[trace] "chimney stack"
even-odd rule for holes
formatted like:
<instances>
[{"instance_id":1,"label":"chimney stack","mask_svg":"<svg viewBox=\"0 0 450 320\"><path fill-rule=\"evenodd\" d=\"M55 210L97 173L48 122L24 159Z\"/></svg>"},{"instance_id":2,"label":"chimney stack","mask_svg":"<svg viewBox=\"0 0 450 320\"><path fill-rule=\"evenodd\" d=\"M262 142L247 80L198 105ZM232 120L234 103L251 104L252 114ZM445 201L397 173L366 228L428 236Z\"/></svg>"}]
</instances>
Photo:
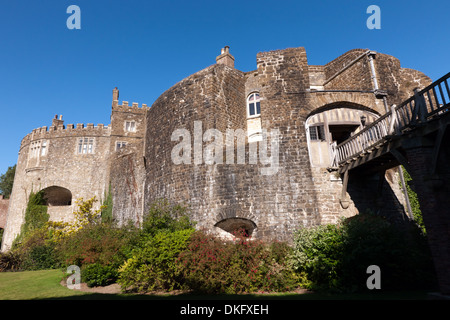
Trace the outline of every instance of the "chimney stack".
<instances>
[{"instance_id":1,"label":"chimney stack","mask_svg":"<svg viewBox=\"0 0 450 320\"><path fill-rule=\"evenodd\" d=\"M219 64L223 64L228 66L232 68L234 68L234 63L235 59L234 58L229 52L229 46L225 46L225 47L221 49L221 55L217 56L216 59L216 63Z\"/></svg>"},{"instance_id":2,"label":"chimney stack","mask_svg":"<svg viewBox=\"0 0 450 320\"><path fill-rule=\"evenodd\" d=\"M52 126L55 127L59 127L57 126L62 125L64 124L64 120L62 119L62 115L59 116L59 120L58 117L58 115L55 115L54 119L52 119Z\"/></svg>"},{"instance_id":3,"label":"chimney stack","mask_svg":"<svg viewBox=\"0 0 450 320\"><path fill-rule=\"evenodd\" d=\"M116 86L113 90L113 99L112 103L113 107L115 104L117 107L118 103L119 95L119 91L117 87Z\"/></svg>"}]
</instances>

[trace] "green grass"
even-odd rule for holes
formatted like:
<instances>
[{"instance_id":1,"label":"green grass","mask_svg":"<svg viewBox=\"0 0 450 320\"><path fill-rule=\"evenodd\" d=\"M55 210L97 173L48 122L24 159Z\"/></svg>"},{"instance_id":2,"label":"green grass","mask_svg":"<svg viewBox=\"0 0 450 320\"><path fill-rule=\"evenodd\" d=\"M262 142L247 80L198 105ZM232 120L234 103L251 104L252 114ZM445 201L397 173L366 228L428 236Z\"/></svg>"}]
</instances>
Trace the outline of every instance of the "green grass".
<instances>
[{"instance_id":1,"label":"green grass","mask_svg":"<svg viewBox=\"0 0 450 320\"><path fill-rule=\"evenodd\" d=\"M22 300L39 299L63 297L82 295L86 293L68 289L60 285L60 282L64 274L61 270L41 270L39 271L11 272L6 272L0 273L0 300Z\"/></svg>"},{"instance_id":2,"label":"green grass","mask_svg":"<svg viewBox=\"0 0 450 320\"><path fill-rule=\"evenodd\" d=\"M9 272L0 273L0 300L26 300L49 299L68 300L66 299L87 300L105 300L120 299L135 300L148 299L153 300L157 299L172 300L225 300L263 300L267 299L272 300L411 300L423 300L427 299L427 292L371 292L363 294L352 294L332 295L311 293L305 294L284 293L272 294L218 295L200 295L192 294L170 295L144 295L122 294L106 294L90 293L68 289L60 284L64 274L62 270L41 270L39 271Z\"/></svg>"}]
</instances>

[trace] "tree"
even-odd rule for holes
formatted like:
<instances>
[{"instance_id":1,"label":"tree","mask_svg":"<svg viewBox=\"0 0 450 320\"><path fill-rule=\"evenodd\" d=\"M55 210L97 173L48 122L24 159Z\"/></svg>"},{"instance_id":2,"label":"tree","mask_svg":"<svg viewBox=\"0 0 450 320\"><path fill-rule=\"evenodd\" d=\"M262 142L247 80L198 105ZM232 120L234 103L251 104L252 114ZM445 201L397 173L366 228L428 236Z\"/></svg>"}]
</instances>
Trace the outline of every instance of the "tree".
<instances>
[{"instance_id":1,"label":"tree","mask_svg":"<svg viewBox=\"0 0 450 320\"><path fill-rule=\"evenodd\" d=\"M13 166L8 168L6 172L0 176L0 192L5 198L9 198L11 194L13 186L15 173L16 167L16 165Z\"/></svg>"}]
</instances>

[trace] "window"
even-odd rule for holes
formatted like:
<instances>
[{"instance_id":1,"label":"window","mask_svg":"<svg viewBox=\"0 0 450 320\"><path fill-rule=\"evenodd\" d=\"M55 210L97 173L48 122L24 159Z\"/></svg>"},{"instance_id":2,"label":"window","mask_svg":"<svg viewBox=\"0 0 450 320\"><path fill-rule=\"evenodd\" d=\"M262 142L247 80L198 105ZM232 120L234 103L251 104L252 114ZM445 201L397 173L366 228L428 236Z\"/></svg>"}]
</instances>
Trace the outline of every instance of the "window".
<instances>
[{"instance_id":1,"label":"window","mask_svg":"<svg viewBox=\"0 0 450 320\"><path fill-rule=\"evenodd\" d=\"M123 147L124 147L128 144L125 142L117 142L116 145L116 151Z\"/></svg>"},{"instance_id":2,"label":"window","mask_svg":"<svg viewBox=\"0 0 450 320\"><path fill-rule=\"evenodd\" d=\"M125 124L125 131L128 132L136 132L136 128L135 121L126 121Z\"/></svg>"},{"instance_id":3,"label":"window","mask_svg":"<svg viewBox=\"0 0 450 320\"><path fill-rule=\"evenodd\" d=\"M30 157L32 158L36 158L40 156L38 155L45 156L47 152L47 140L39 140L31 142L30 147Z\"/></svg>"},{"instance_id":4,"label":"window","mask_svg":"<svg viewBox=\"0 0 450 320\"><path fill-rule=\"evenodd\" d=\"M45 140L43 140L41 146L41 156L45 156L47 152L47 141Z\"/></svg>"},{"instance_id":5,"label":"window","mask_svg":"<svg viewBox=\"0 0 450 320\"><path fill-rule=\"evenodd\" d=\"M322 125L318 126L313 126L309 127L309 132L310 140L313 141L324 141L325 139L325 137L324 126Z\"/></svg>"},{"instance_id":6,"label":"window","mask_svg":"<svg viewBox=\"0 0 450 320\"><path fill-rule=\"evenodd\" d=\"M253 117L260 116L261 113L260 108L260 98L259 93L254 93L250 94L247 100L247 109L248 115L249 117Z\"/></svg>"},{"instance_id":7,"label":"window","mask_svg":"<svg viewBox=\"0 0 450 320\"><path fill-rule=\"evenodd\" d=\"M78 141L78 150L77 148L78 154L92 154L93 152L93 148L94 138L88 138L84 137L86 138L79 138Z\"/></svg>"}]
</instances>

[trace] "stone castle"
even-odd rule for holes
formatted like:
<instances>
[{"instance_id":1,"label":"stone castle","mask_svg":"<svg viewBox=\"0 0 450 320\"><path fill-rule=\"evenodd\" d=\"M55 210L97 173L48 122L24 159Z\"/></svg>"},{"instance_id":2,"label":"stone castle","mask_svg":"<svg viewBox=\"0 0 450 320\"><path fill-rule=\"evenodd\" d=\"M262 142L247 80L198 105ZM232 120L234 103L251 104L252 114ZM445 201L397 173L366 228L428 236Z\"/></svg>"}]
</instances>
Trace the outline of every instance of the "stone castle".
<instances>
[{"instance_id":1,"label":"stone castle","mask_svg":"<svg viewBox=\"0 0 450 320\"><path fill-rule=\"evenodd\" d=\"M393 104L397 104L412 95L414 89L426 87L432 81L421 72L401 67L399 60L392 56L363 49L351 50L324 65L309 65L305 49L301 47L257 53L257 70L245 72L234 69L234 58L225 46L214 64L182 80L163 93L150 107L124 101L120 105L118 88L113 89L110 125L78 124L65 124L61 116L54 116L51 126L35 129L22 139L1 250L7 251L20 231L30 191L44 191L51 220L69 220L76 205L75 200L81 197L103 199L110 188L113 201L113 217L120 224L130 220L139 226L152 201L161 198L188 205L198 226L225 237L242 227L254 238L289 240L294 231L303 227L337 222L339 218L370 211L388 215L401 219L405 219L405 199L400 186L400 171L392 168L384 173L364 172L348 181L347 194L342 194L342 180L336 170L335 147L353 134L385 113Z\"/></svg>"}]
</instances>

